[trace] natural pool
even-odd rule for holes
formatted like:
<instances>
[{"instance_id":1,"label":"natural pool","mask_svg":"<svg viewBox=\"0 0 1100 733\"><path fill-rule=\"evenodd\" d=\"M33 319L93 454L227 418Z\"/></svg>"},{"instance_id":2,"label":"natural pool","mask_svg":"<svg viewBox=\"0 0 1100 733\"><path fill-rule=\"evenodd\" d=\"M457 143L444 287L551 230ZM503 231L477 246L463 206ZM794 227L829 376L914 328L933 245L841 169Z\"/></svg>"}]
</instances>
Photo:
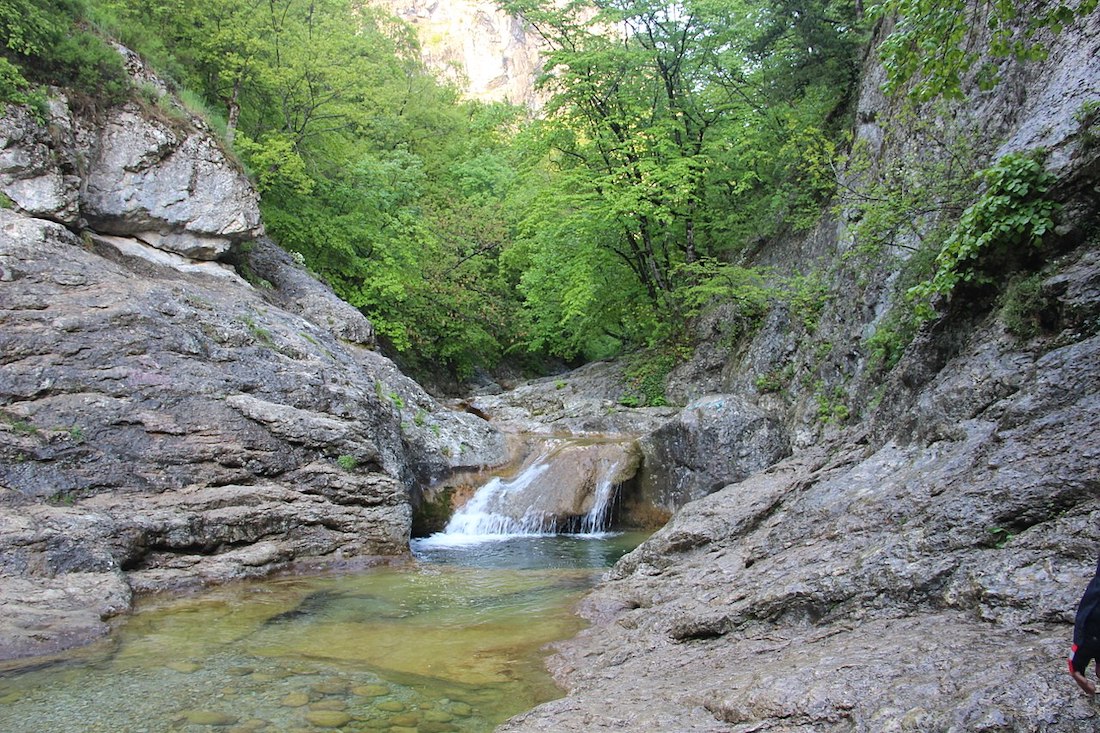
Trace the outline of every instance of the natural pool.
<instances>
[{"instance_id":1,"label":"natural pool","mask_svg":"<svg viewBox=\"0 0 1100 733\"><path fill-rule=\"evenodd\" d=\"M277 731L344 730L413 733L490 731L506 718L561 695L543 668L544 644L573 635L581 626L571 607L608 566L643 539L639 534L606 534L586 536L520 537L459 545L413 544L419 562L406 567L377 569L354 575L287 578L222 587L202 594L148 600L107 642L39 670L0 675L0 731L6 732Z\"/></svg>"}]
</instances>

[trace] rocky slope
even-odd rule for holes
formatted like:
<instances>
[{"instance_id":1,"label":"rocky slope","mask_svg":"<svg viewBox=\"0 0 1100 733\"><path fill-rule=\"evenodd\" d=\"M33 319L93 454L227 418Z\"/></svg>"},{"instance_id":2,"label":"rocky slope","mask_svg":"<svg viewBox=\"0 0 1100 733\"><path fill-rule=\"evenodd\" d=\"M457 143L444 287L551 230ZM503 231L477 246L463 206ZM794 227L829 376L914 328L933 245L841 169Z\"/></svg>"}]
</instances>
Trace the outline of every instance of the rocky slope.
<instances>
[{"instance_id":1,"label":"rocky slope","mask_svg":"<svg viewBox=\"0 0 1100 733\"><path fill-rule=\"evenodd\" d=\"M1000 143L994 154L1045 147L1063 205L1057 241L1040 277L1045 329L1024 340L1006 330L1006 313L986 298L944 304L942 319L921 331L896 365L884 373L862 345L889 314L899 264L886 262L857 282L847 264L847 221L827 217L814 232L757 254L753 262L802 273L807 263L842 263L826 271L830 293L815 331L800 328L785 305L778 303L755 337L726 347L710 341L671 377L668 391L689 405L678 418L643 439L647 462L656 452L667 457L662 470L687 490L664 500L676 504L692 498L661 531L619 563L581 608L593 627L557 648L550 667L570 693L502 726L507 731L1002 731L1083 731L1097 728L1097 710L1064 673L1074 609L1100 552L1100 244L1097 232L1098 155L1094 124L1079 112L1100 97L1100 21L1093 16L1050 40L1050 57L1040 65L1002 65L1005 81L994 93L976 93L955 110ZM884 165L900 152L888 142L896 108L878 91L882 71L871 58L865 71L856 136L871 142ZM699 321L701 331L719 328L726 312Z\"/></svg>"},{"instance_id":2,"label":"rocky slope","mask_svg":"<svg viewBox=\"0 0 1100 733\"><path fill-rule=\"evenodd\" d=\"M27 656L83 642L105 632L110 618L128 609L133 593L265 574L290 567L345 564L406 556L414 488L457 467L498 463L507 457L504 439L480 417L444 409L374 350L371 324L262 236L256 193L205 126L166 96L155 104L135 101L99 112L79 112L58 93L46 122L9 107L0 123L0 186L6 206L0 210L0 658Z\"/></svg>"}]
</instances>

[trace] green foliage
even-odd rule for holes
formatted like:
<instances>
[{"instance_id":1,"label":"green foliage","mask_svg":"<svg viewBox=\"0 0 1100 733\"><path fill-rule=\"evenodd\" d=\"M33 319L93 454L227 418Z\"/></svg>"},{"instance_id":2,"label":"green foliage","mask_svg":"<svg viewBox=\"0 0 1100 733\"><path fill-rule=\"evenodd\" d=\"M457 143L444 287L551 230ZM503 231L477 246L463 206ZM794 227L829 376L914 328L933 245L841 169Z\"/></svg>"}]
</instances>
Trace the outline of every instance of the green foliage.
<instances>
[{"instance_id":1,"label":"green foliage","mask_svg":"<svg viewBox=\"0 0 1100 733\"><path fill-rule=\"evenodd\" d=\"M822 312L830 296L829 290L825 280L820 273L814 272L809 275L800 275L790 279L786 284L786 297L790 305L790 310L792 318L800 322L807 333L812 334L816 332Z\"/></svg>"},{"instance_id":2,"label":"green foliage","mask_svg":"<svg viewBox=\"0 0 1100 733\"><path fill-rule=\"evenodd\" d=\"M628 390L620 400L620 404L630 407L651 406L665 406L669 404L665 391L665 381L673 368L690 356L690 352L680 347L667 347L660 349L652 349L639 352L627 357L624 372L624 379Z\"/></svg>"},{"instance_id":3,"label":"green foliage","mask_svg":"<svg viewBox=\"0 0 1100 733\"><path fill-rule=\"evenodd\" d=\"M910 310L903 310L899 312L894 312L883 319L876 327L874 332L862 342L872 361L886 371L893 369L901 358L906 348L912 341L919 329L920 321L914 317Z\"/></svg>"},{"instance_id":4,"label":"green foliage","mask_svg":"<svg viewBox=\"0 0 1100 733\"><path fill-rule=\"evenodd\" d=\"M1058 33L1078 17L1085 17L1097 9L1097 0L1082 0L1057 3L1038 13L1015 0L993 0L977 4L962 0L881 0L868 7L868 15L874 19L896 17L896 27L878 48L887 74L886 91L894 92L907 87L909 96L918 101L927 101L937 97L962 98L965 79L971 74L980 90L989 90L999 81L997 60L1010 57L1020 60L1044 59L1048 51L1039 38L1040 31L1049 30ZM990 56L981 67L975 68L984 55ZM986 33L989 41L983 45L980 41Z\"/></svg>"},{"instance_id":5,"label":"green foliage","mask_svg":"<svg viewBox=\"0 0 1100 733\"><path fill-rule=\"evenodd\" d=\"M679 338L684 319L722 294L724 275L705 272L720 255L752 246L782 231L806 229L817 220L821 204L834 190L832 137L856 75L856 54L862 37L852 2L718 2L694 0L675 6L653 1L626 4L601 0L564 5L536 0L511 0L506 7L525 16L550 48L542 84L551 95L546 120L537 126L528 148L538 155L522 185L532 188L508 265L521 272L520 289L525 301L522 337L529 348L567 356L599 357L621 349ZM760 317L757 294L737 288L739 316L751 324Z\"/></svg>"},{"instance_id":6,"label":"green foliage","mask_svg":"<svg viewBox=\"0 0 1100 733\"><path fill-rule=\"evenodd\" d=\"M837 423L845 423L851 416L851 412L846 402L847 396L842 387L835 387L831 393L824 388L824 383L819 381L815 386L815 399L817 403L817 419L824 424Z\"/></svg>"},{"instance_id":7,"label":"green foliage","mask_svg":"<svg viewBox=\"0 0 1100 733\"><path fill-rule=\"evenodd\" d=\"M44 120L46 116L46 100L43 93L33 88L21 72L19 68L6 58L0 55L0 102L5 102L32 107L40 119Z\"/></svg>"},{"instance_id":8,"label":"green foliage","mask_svg":"<svg viewBox=\"0 0 1100 733\"><path fill-rule=\"evenodd\" d=\"M731 310L731 316L723 322L724 336L732 342L755 334L761 326L773 299L778 295L777 291L767 285L761 271L720 262L707 258L685 266L679 270L688 284L678 290L677 294L686 315L699 315L705 307L720 304Z\"/></svg>"},{"instance_id":9,"label":"green foliage","mask_svg":"<svg viewBox=\"0 0 1100 733\"><path fill-rule=\"evenodd\" d=\"M1100 100L1091 99L1084 101L1075 113L1074 118L1079 125L1078 132L1080 136L1082 146L1086 151L1095 148L1100 142Z\"/></svg>"},{"instance_id":10,"label":"green foliage","mask_svg":"<svg viewBox=\"0 0 1100 733\"><path fill-rule=\"evenodd\" d=\"M793 364L788 364L783 367L774 369L759 375L754 380L754 387L762 394L783 392L794 376L795 368Z\"/></svg>"},{"instance_id":11,"label":"green foliage","mask_svg":"<svg viewBox=\"0 0 1100 733\"><path fill-rule=\"evenodd\" d=\"M1044 319L1050 312L1053 306L1052 299L1042 288L1043 277L1039 272L1028 276L1016 278L1009 283L1000 299L1001 308L1000 317L1007 331L1023 341L1033 338L1042 332Z\"/></svg>"},{"instance_id":12,"label":"green foliage","mask_svg":"<svg viewBox=\"0 0 1100 733\"><path fill-rule=\"evenodd\" d=\"M9 418L9 424L12 431L19 435L23 435L28 436L33 435L37 435L39 432L38 428L26 420Z\"/></svg>"},{"instance_id":13,"label":"green foliage","mask_svg":"<svg viewBox=\"0 0 1100 733\"><path fill-rule=\"evenodd\" d=\"M0 100L22 104L39 104L42 96L31 89L31 84L59 84L110 103L124 98L129 86L120 55L102 39L86 29L87 7L78 0L0 0L0 54L5 61L0 67Z\"/></svg>"},{"instance_id":14,"label":"green foliage","mask_svg":"<svg viewBox=\"0 0 1100 733\"><path fill-rule=\"evenodd\" d=\"M359 465L358 461L353 455L343 454L337 457L337 463L339 467L348 472L354 471Z\"/></svg>"},{"instance_id":15,"label":"green foliage","mask_svg":"<svg viewBox=\"0 0 1100 733\"><path fill-rule=\"evenodd\" d=\"M989 283L996 274L996 265L1022 248L1037 248L1054 225L1053 218L1059 206L1047 196L1054 178L1036 157L1019 154L1008 154L980 174L986 188L975 203L966 209L951 234L943 244L936 258L936 269L932 277L910 289L909 294L920 303L926 303L933 295L950 295L960 283Z\"/></svg>"},{"instance_id":16,"label":"green foliage","mask_svg":"<svg viewBox=\"0 0 1100 733\"><path fill-rule=\"evenodd\" d=\"M1004 548L1014 536L1011 530L998 526L987 528L989 533L994 547L998 549Z\"/></svg>"}]
</instances>

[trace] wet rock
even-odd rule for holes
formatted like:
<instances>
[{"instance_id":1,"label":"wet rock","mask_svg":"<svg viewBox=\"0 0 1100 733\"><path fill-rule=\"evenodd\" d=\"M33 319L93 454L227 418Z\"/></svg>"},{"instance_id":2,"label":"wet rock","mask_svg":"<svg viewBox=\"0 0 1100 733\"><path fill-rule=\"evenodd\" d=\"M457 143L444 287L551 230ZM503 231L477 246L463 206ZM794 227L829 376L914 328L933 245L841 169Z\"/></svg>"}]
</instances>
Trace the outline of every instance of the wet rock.
<instances>
[{"instance_id":1,"label":"wet rock","mask_svg":"<svg viewBox=\"0 0 1100 733\"><path fill-rule=\"evenodd\" d=\"M231 726L237 722L237 717L223 712L198 709L193 710L186 710L181 712L182 717L188 722L194 725L217 727Z\"/></svg>"},{"instance_id":2,"label":"wet rock","mask_svg":"<svg viewBox=\"0 0 1100 733\"><path fill-rule=\"evenodd\" d=\"M182 674L191 674L201 669L201 665L195 662L179 661L169 662L165 664L166 667Z\"/></svg>"},{"instance_id":3,"label":"wet rock","mask_svg":"<svg viewBox=\"0 0 1100 733\"><path fill-rule=\"evenodd\" d=\"M280 704L286 707L301 707L307 705L310 701L310 695L305 692L298 691L289 693L280 700Z\"/></svg>"},{"instance_id":4,"label":"wet rock","mask_svg":"<svg viewBox=\"0 0 1100 733\"><path fill-rule=\"evenodd\" d=\"M351 687L350 691L352 695L363 697L378 697L387 695L391 692L390 688L384 685L375 684Z\"/></svg>"},{"instance_id":5,"label":"wet rock","mask_svg":"<svg viewBox=\"0 0 1100 733\"><path fill-rule=\"evenodd\" d=\"M587 514L595 509L598 501L608 502L617 486L632 478L637 471L641 458L633 442L607 442L588 444L568 443L552 448L548 457L536 459L516 477L503 482L508 488L497 495L483 510L509 519L517 523L553 528L563 528L579 524Z\"/></svg>"},{"instance_id":6,"label":"wet rock","mask_svg":"<svg viewBox=\"0 0 1100 733\"><path fill-rule=\"evenodd\" d=\"M342 711L316 710L311 710L305 714L305 719L312 725L322 728L339 728L346 725L352 721L352 716Z\"/></svg>"}]
</instances>

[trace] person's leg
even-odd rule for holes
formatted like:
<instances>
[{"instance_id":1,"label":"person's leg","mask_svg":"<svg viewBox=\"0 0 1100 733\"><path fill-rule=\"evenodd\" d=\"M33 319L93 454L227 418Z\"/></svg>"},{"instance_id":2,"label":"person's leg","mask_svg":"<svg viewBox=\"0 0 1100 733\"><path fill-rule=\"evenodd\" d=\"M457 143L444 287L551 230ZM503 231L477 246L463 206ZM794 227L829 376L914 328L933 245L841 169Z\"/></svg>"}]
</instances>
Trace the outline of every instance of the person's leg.
<instances>
[{"instance_id":1,"label":"person's leg","mask_svg":"<svg viewBox=\"0 0 1100 733\"><path fill-rule=\"evenodd\" d=\"M1091 695L1095 695L1097 691L1095 684L1087 678L1084 674L1090 661L1096 658L1096 666L1097 676L1100 677L1100 656L1092 653L1085 649L1075 647L1073 650L1073 655L1069 660L1069 672L1075 681L1082 690Z\"/></svg>"}]
</instances>

